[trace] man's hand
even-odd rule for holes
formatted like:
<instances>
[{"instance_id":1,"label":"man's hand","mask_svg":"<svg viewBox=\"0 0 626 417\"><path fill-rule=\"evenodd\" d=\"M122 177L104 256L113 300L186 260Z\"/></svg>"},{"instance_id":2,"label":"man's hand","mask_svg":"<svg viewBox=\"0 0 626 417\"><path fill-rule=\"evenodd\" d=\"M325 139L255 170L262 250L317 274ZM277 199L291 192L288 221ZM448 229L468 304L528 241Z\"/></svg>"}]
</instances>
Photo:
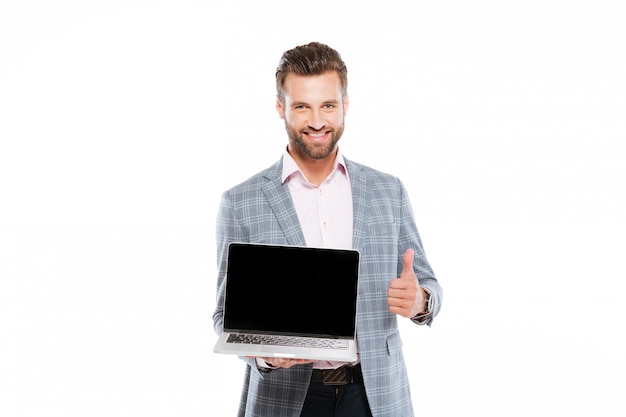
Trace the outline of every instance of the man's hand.
<instances>
[{"instance_id":1,"label":"man's hand","mask_svg":"<svg viewBox=\"0 0 626 417\"><path fill-rule=\"evenodd\" d=\"M425 311L425 292L420 286L413 269L413 265L414 249L408 249L405 253L403 259L403 270L398 278L392 280L388 292L388 299L389 311L407 318L412 318Z\"/></svg>"},{"instance_id":2,"label":"man's hand","mask_svg":"<svg viewBox=\"0 0 626 417\"><path fill-rule=\"evenodd\" d=\"M296 365L301 365L316 362L315 360L299 359L279 358L271 357L273 358L265 357L259 357L269 366L275 368L284 368L286 369ZM249 356L246 358L254 358Z\"/></svg>"}]
</instances>

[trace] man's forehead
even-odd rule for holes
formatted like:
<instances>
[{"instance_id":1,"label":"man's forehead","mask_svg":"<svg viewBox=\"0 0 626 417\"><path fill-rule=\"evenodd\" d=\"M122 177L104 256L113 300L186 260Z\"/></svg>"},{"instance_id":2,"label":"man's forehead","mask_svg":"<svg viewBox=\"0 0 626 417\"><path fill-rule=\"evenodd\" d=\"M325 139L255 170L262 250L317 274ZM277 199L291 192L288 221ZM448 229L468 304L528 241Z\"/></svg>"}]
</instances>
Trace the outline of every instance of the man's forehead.
<instances>
[{"instance_id":1,"label":"man's forehead","mask_svg":"<svg viewBox=\"0 0 626 417\"><path fill-rule=\"evenodd\" d=\"M288 74L284 83L284 92L292 96L295 95L316 93L321 94L329 94L336 98L337 93L341 94L341 82L339 76L336 71L330 71L319 75L300 75L293 73Z\"/></svg>"}]
</instances>

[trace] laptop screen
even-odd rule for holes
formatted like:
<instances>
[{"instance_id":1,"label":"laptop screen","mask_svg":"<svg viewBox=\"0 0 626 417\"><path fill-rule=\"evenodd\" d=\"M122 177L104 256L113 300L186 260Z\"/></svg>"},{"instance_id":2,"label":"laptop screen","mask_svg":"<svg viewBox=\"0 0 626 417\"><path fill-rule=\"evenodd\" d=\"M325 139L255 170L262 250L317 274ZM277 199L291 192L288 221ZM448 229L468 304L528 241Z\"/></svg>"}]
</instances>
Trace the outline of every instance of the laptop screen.
<instances>
[{"instance_id":1,"label":"laptop screen","mask_svg":"<svg viewBox=\"0 0 626 417\"><path fill-rule=\"evenodd\" d=\"M359 253L355 250L331 249L239 243L231 243L229 247L224 313L224 330L265 334L279 334L324 337L353 338L355 333L356 300L358 280Z\"/></svg>"}]
</instances>

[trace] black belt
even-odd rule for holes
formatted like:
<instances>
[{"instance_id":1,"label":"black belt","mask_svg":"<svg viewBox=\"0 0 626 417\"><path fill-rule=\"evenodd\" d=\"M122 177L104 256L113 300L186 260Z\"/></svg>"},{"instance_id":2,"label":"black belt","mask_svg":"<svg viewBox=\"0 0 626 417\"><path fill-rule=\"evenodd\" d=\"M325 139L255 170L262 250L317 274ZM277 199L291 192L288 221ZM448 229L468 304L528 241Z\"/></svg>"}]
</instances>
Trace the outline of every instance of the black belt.
<instances>
[{"instance_id":1,"label":"black belt","mask_svg":"<svg viewBox=\"0 0 626 417\"><path fill-rule=\"evenodd\" d=\"M325 385L329 385L333 386L344 385L354 383L363 383L363 377L360 364L353 367L345 366L335 369L321 370L323 369L314 369L312 374L311 381L314 382L321 382Z\"/></svg>"}]
</instances>

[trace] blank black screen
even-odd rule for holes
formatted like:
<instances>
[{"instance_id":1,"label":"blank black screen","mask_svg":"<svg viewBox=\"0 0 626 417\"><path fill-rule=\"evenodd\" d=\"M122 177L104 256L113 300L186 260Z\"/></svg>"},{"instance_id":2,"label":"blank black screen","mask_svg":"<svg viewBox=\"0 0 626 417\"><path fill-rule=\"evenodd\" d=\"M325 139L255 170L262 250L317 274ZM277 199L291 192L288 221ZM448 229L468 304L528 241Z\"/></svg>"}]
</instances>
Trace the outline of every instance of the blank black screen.
<instances>
[{"instance_id":1,"label":"blank black screen","mask_svg":"<svg viewBox=\"0 0 626 417\"><path fill-rule=\"evenodd\" d=\"M244 330L262 333L298 334L352 338L355 331L356 296L358 284L358 273L359 253L354 250L343 250L255 244L232 243L229 248L224 320L224 328L228 331Z\"/></svg>"}]
</instances>

